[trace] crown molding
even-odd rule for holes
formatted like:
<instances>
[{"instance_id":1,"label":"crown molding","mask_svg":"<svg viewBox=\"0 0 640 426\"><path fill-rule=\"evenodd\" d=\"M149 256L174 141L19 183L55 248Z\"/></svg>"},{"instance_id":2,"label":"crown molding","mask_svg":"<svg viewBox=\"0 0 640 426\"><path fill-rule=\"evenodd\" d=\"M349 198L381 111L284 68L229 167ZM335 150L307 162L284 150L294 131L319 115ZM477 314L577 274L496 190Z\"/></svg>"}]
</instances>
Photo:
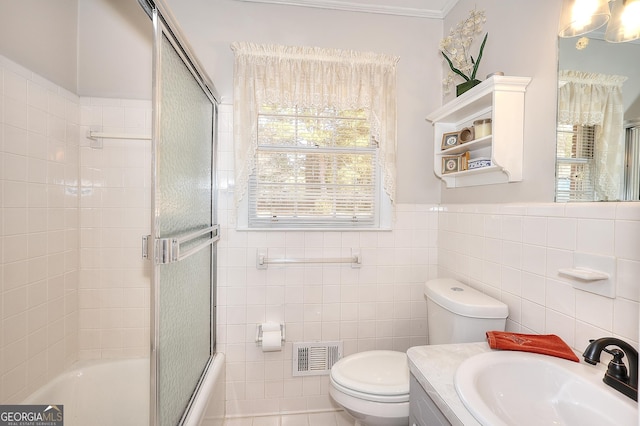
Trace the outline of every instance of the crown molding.
<instances>
[{"instance_id":1,"label":"crown molding","mask_svg":"<svg viewBox=\"0 0 640 426\"><path fill-rule=\"evenodd\" d=\"M356 3L347 1L329 0L235 0L238 1L287 5L346 11L382 14L435 19L443 19L450 10L451 10L458 0L448 0L442 10L438 10L384 5L361 3Z\"/></svg>"}]
</instances>

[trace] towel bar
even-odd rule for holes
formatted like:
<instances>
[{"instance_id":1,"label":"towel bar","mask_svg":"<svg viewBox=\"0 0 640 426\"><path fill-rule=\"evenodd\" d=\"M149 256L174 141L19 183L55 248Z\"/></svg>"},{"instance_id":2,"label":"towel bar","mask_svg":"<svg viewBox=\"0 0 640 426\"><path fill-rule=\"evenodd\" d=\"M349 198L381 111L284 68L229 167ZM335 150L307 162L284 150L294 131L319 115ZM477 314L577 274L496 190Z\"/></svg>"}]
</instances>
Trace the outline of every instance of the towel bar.
<instances>
[{"instance_id":1,"label":"towel bar","mask_svg":"<svg viewBox=\"0 0 640 426\"><path fill-rule=\"evenodd\" d=\"M352 257L328 258L271 258L267 257L266 251L262 251L258 250L256 264L257 269L267 269L268 264L301 264L314 263L318 264L337 263L349 263L354 268L358 268L362 263L362 259L358 251L352 250Z\"/></svg>"}]
</instances>

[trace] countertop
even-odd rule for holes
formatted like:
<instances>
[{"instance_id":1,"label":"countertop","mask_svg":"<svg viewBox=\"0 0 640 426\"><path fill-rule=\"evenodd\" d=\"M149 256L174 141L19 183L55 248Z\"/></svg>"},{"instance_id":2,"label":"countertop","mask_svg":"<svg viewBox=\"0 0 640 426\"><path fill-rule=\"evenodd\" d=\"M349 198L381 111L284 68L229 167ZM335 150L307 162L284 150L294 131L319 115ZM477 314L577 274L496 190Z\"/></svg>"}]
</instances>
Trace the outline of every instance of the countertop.
<instances>
[{"instance_id":1,"label":"countertop","mask_svg":"<svg viewBox=\"0 0 640 426\"><path fill-rule=\"evenodd\" d=\"M411 347L407 352L410 370L427 393L453 426L480 426L480 424L465 407L456 392L453 381L456 369L463 361L472 356L482 353L491 351L487 342L435 345Z\"/></svg>"},{"instance_id":2,"label":"countertop","mask_svg":"<svg viewBox=\"0 0 640 426\"><path fill-rule=\"evenodd\" d=\"M478 354L492 351L486 341L484 342L420 346L412 347L407 351L410 371L451 424L455 426L482 426L466 408L455 390L454 381L455 372L460 364L468 358ZM611 355L602 354L601 362L596 366L589 366L600 370L597 374L604 374ZM577 356L582 355L574 350Z\"/></svg>"}]
</instances>

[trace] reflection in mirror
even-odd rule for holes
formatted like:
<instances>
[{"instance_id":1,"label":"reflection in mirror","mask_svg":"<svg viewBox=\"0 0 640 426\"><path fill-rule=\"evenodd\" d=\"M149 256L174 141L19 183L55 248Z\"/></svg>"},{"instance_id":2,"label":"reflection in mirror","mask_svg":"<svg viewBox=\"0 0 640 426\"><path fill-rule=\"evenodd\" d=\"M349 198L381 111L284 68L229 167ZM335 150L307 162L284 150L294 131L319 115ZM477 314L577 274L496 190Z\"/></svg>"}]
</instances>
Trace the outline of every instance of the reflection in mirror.
<instances>
[{"instance_id":1,"label":"reflection in mirror","mask_svg":"<svg viewBox=\"0 0 640 426\"><path fill-rule=\"evenodd\" d=\"M587 37L559 38L559 53L558 126L556 173L556 202L640 200L640 46L639 42L613 43L606 42L601 34L589 33Z\"/></svg>"}]
</instances>

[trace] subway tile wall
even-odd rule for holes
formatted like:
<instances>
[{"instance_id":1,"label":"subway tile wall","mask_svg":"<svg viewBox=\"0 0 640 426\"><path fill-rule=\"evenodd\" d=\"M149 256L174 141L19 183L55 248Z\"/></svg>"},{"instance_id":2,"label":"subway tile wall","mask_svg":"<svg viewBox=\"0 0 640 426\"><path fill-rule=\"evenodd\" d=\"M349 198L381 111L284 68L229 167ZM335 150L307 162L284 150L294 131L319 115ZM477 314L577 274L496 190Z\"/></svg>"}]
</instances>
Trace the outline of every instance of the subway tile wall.
<instances>
[{"instance_id":1,"label":"subway tile wall","mask_svg":"<svg viewBox=\"0 0 640 426\"><path fill-rule=\"evenodd\" d=\"M79 117L78 97L0 55L0 302L1 306L0 363L0 402L17 403L42 384L59 373L76 359L78 336L77 294L78 290L78 139Z\"/></svg>"},{"instance_id":2,"label":"subway tile wall","mask_svg":"<svg viewBox=\"0 0 640 426\"><path fill-rule=\"evenodd\" d=\"M640 203L573 203L569 204L493 205L441 205L438 236L438 275L454 277L503 301L509 306L508 331L558 335L576 350L583 351L591 339L607 336L617 336L638 346L640 286ZM558 269L573 267L574 255L586 253L615 259L616 268L616 298L610 298L577 289L571 285L572 280L558 273Z\"/></svg>"},{"instance_id":3,"label":"subway tile wall","mask_svg":"<svg viewBox=\"0 0 640 426\"><path fill-rule=\"evenodd\" d=\"M95 142L86 138L88 129L116 133L149 134L151 130L151 105L149 101L93 98L80 98L0 55L0 278L1 331L0 336L0 401L18 402L79 358L86 359L147 356L149 348L149 265L140 258L141 237L150 233L150 141L107 139Z\"/></svg>"},{"instance_id":4,"label":"subway tile wall","mask_svg":"<svg viewBox=\"0 0 640 426\"><path fill-rule=\"evenodd\" d=\"M149 313L150 263L141 258L141 238L150 233L151 213L151 140L105 138L94 141L85 137L90 130L114 134L151 135L151 101L81 97L80 102L80 232L79 337L79 359L136 357L149 356Z\"/></svg>"},{"instance_id":5,"label":"subway tile wall","mask_svg":"<svg viewBox=\"0 0 640 426\"><path fill-rule=\"evenodd\" d=\"M372 349L390 349L404 351L412 346L427 344L426 304L422 295L425 279L435 276L438 209L423 205L398 205L393 232L254 232L236 231L233 192L232 107L223 104L219 114L220 218L223 236L219 245L218 284L218 350L227 353L227 415L231 417L257 414L330 410L336 408L328 395L328 376L292 377L292 343L319 340L343 340L345 355ZM348 265L271 265L265 270L255 268L257 249L269 249L269 256L308 257L338 257L350 255L350 248L360 249L363 260L361 268L355 269ZM255 342L256 325L265 321L285 322L287 342L282 351L263 353Z\"/></svg>"}]
</instances>

